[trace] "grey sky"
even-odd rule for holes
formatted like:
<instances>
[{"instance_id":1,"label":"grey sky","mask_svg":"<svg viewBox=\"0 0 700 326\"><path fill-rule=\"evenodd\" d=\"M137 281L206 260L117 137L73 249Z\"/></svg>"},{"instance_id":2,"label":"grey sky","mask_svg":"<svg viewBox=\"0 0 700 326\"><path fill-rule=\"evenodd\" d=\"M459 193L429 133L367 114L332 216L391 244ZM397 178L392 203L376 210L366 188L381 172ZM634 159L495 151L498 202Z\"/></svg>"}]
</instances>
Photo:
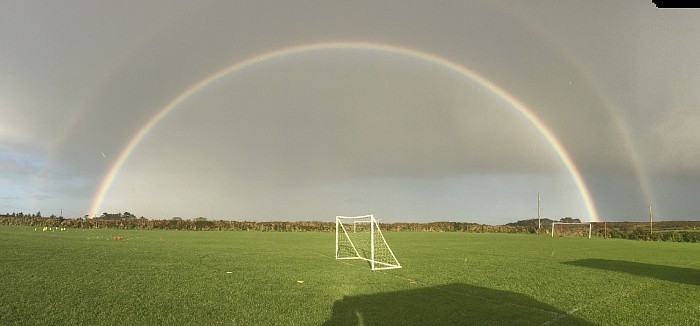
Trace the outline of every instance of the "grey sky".
<instances>
[{"instance_id":1,"label":"grey sky","mask_svg":"<svg viewBox=\"0 0 700 326\"><path fill-rule=\"evenodd\" d=\"M700 219L696 196L700 191L700 68L700 12L687 10L656 10L650 1L609 2L605 1L341 2L315 1L280 2L154 1L67 1L63 2L1 1L0 14L0 211L56 213L63 207L69 217L86 215L104 177L133 134L167 103L204 77L242 60L277 49L323 42L361 42L387 44L429 53L473 70L524 102L555 133L580 170L603 220L644 220L652 203L660 219ZM100 211L126 211L152 218L211 216L235 219L330 219L335 215L374 213L388 220L450 220L501 223L536 215L536 192L542 192L544 217L587 217L587 211L570 176L545 138L510 106L475 82L429 62L377 51L336 49L296 54L259 63L221 79L189 98L158 124L136 148L109 190Z\"/></svg>"}]
</instances>

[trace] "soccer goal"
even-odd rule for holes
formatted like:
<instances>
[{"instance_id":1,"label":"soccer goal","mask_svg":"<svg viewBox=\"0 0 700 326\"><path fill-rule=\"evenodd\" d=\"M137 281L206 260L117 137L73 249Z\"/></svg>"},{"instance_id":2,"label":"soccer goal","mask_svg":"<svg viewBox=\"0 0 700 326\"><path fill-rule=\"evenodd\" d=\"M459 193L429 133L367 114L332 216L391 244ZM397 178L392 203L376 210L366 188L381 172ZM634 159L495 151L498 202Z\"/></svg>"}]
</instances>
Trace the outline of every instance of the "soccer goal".
<instances>
[{"instance_id":1,"label":"soccer goal","mask_svg":"<svg viewBox=\"0 0 700 326\"><path fill-rule=\"evenodd\" d=\"M377 270L401 268L401 266L385 239L376 220L373 215L350 217L336 216L336 259L360 259L369 262L372 270Z\"/></svg>"},{"instance_id":2,"label":"soccer goal","mask_svg":"<svg viewBox=\"0 0 700 326\"><path fill-rule=\"evenodd\" d=\"M554 229L558 230L560 234L565 235L585 235L585 230L581 226L588 225L587 235L589 239L591 238L592 228L592 223L580 222L552 222L552 229L551 233L553 238L556 230ZM554 225L561 225L558 229Z\"/></svg>"}]
</instances>

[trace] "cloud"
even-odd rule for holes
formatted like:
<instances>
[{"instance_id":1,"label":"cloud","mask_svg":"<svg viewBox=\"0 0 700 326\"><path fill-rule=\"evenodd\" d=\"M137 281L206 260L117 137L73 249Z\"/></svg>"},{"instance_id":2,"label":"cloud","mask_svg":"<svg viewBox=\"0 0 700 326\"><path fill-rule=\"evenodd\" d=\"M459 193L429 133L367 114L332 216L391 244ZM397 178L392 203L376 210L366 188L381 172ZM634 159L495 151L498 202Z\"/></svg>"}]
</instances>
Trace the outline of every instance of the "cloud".
<instances>
[{"instance_id":1,"label":"cloud","mask_svg":"<svg viewBox=\"0 0 700 326\"><path fill-rule=\"evenodd\" d=\"M0 174L8 178L20 178L32 175L35 175L43 169L35 162L17 160L17 159L8 158L6 159L0 159Z\"/></svg>"},{"instance_id":2,"label":"cloud","mask_svg":"<svg viewBox=\"0 0 700 326\"><path fill-rule=\"evenodd\" d=\"M169 116L148 137L129 164L152 160L151 165L178 166L206 170L213 168L244 176L263 174L290 179L341 176L442 177L452 175L487 173L547 173L559 168L557 159L549 145L534 127L501 100L465 78L437 70L433 67L393 62L397 56L348 53L332 53L303 56L267 66L257 67L205 90Z\"/></svg>"},{"instance_id":3,"label":"cloud","mask_svg":"<svg viewBox=\"0 0 700 326\"><path fill-rule=\"evenodd\" d=\"M654 169L662 174L681 175L696 175L700 173L700 101L686 106L670 108L664 112L663 120L661 120L654 130L654 134L658 135L659 151L657 152L658 158L655 162Z\"/></svg>"},{"instance_id":4,"label":"cloud","mask_svg":"<svg viewBox=\"0 0 700 326\"><path fill-rule=\"evenodd\" d=\"M212 73L251 56L299 44L333 41L360 41L391 44L441 56L478 72L523 102L552 129L594 190L593 196L605 210L621 215L647 201L634 193L619 201L616 192L634 192L637 179L636 162L664 189L688 189L671 185L676 180L700 175L699 97L700 67L694 58L700 49L699 19L688 12L652 10L645 5L582 3L471 3L390 5L358 1L339 5L314 4L314 11L298 4L238 3L164 3L155 1L137 6L119 3L82 6L22 3L11 4L0 13L0 40L7 48L0 63L0 172L7 194L17 190L28 202L36 194L56 197L43 202L60 201L62 196L85 206L122 149L145 122L179 94ZM527 196L526 184L547 179L553 192L569 178L552 147L523 117L479 85L430 63L366 50L298 54L260 63L228 76L192 96L168 116L138 146L118 176L112 196L124 207L140 198L157 198L178 209L194 209L173 192L207 204L212 193L244 195L258 206L303 206L329 192L327 207L351 204L329 198L355 198L368 205L408 201L404 187L438 189L443 186L459 193L494 187L488 204L500 208L500 184L518 184L505 197ZM438 209L449 201L425 195L429 202L405 210ZM448 187L450 177L470 184L471 188ZM342 183L369 184L375 180L377 191ZM267 195L277 196L278 204L264 203ZM563 207L578 200L575 190ZM379 199L352 194L356 191L370 193ZM627 131L633 146L625 143Z\"/></svg>"}]
</instances>

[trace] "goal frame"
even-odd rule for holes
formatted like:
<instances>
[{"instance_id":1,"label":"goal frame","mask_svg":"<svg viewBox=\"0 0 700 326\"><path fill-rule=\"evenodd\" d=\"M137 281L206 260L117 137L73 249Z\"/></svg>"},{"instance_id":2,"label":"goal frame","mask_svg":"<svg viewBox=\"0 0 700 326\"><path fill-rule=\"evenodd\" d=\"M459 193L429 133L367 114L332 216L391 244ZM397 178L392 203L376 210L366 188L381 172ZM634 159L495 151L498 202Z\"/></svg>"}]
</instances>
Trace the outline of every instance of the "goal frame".
<instances>
[{"instance_id":1,"label":"goal frame","mask_svg":"<svg viewBox=\"0 0 700 326\"><path fill-rule=\"evenodd\" d=\"M588 238L591 239L592 233L592 222L552 222L552 227L551 236L554 237L555 226L556 224L565 225L572 225L570 224L579 225L586 225L586 223L589 227L588 234Z\"/></svg>"},{"instance_id":2,"label":"goal frame","mask_svg":"<svg viewBox=\"0 0 700 326\"><path fill-rule=\"evenodd\" d=\"M371 271L401 268L402 267L385 239L377 221L372 214L360 216L336 216L335 249L335 257L337 260L352 259L357 259L364 260L370 263ZM369 224L370 257L365 257L360 254L352 240L347 233L350 232L355 233L358 224ZM376 241L382 241L388 252L395 264L391 263L378 261L375 256L376 251L375 244ZM351 247L356 255L344 257L339 256L339 243L340 237L344 237L349 242ZM347 220L352 221L352 230L346 229L345 224L340 220Z\"/></svg>"}]
</instances>

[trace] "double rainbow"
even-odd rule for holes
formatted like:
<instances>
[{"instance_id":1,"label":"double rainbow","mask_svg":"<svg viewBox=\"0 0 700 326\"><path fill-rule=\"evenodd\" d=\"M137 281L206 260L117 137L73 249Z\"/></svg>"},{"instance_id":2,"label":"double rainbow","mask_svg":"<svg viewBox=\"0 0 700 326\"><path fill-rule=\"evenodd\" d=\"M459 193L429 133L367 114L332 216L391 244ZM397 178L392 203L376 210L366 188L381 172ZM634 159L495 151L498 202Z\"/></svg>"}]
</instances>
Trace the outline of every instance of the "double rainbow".
<instances>
[{"instance_id":1,"label":"double rainbow","mask_svg":"<svg viewBox=\"0 0 700 326\"><path fill-rule=\"evenodd\" d=\"M595 206L588 189L578 169L569 154L552 131L529 107L497 85L470 69L466 67L435 55L412 49L383 44L359 42L327 42L302 45L284 48L253 56L228 66L214 73L195 83L171 100L144 124L125 146L103 179L99 188L93 199L90 210L92 216L96 216L112 184L135 148L162 119L193 95L221 79L248 67L263 63L270 60L297 54L333 50L364 50L399 55L428 62L440 67L453 71L479 84L497 96L527 119L542 135L552 147L570 175L576 186L587 210L590 220L599 222L599 217Z\"/></svg>"}]
</instances>

